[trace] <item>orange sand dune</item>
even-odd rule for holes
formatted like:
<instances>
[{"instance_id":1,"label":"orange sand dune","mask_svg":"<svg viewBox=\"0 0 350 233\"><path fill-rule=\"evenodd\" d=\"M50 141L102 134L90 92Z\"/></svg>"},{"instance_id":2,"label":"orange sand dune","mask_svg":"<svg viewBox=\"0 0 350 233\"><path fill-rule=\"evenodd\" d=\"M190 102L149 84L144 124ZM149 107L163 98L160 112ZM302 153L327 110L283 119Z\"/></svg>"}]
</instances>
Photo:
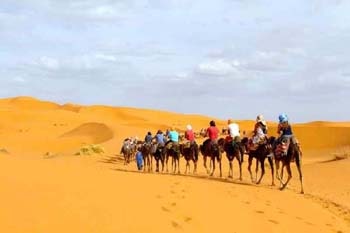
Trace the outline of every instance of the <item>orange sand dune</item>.
<instances>
[{"instance_id":1,"label":"orange sand dune","mask_svg":"<svg viewBox=\"0 0 350 233\"><path fill-rule=\"evenodd\" d=\"M237 162L234 163L234 180L227 179L228 167L227 159L223 157L223 178L218 178L218 170L212 179L208 177L202 165L203 161L200 156L197 175L180 175L137 172L134 162L125 167L119 153L122 140L129 136L138 136L141 140L148 131L154 133L159 129L165 130L172 126L183 132L186 125L190 123L196 131L207 127L211 117L124 107L92 106L83 106L72 104L61 105L28 97L0 99L0 194L0 232L178 232L289 232L293 231L306 232L350 232L350 187L349 183L350 175L347 171L349 166L350 122L313 122L301 124L295 124L293 129L303 148L305 196L298 194L299 188L298 175L293 164L293 178L287 190L280 192L277 187L270 187L271 175L268 167L262 184L256 185L251 183L247 169L247 162L243 163L243 181L237 180L238 174ZM75 155L85 144L98 144L105 149L105 154L83 155ZM254 124L253 120L237 120L242 130L249 136ZM277 122L268 122L270 135L275 135ZM226 127L226 119L215 119L219 128ZM184 172L185 164L183 159L179 167ZM344 160L332 161L336 155Z\"/></svg>"}]
</instances>

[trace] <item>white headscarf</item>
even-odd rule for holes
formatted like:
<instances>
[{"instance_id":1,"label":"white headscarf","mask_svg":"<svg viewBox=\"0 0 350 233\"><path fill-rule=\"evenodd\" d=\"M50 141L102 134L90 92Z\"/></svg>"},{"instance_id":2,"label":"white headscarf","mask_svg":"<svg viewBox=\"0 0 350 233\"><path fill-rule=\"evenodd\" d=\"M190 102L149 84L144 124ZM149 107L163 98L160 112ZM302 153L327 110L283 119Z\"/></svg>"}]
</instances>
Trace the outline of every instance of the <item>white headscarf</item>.
<instances>
[{"instance_id":1,"label":"white headscarf","mask_svg":"<svg viewBox=\"0 0 350 233\"><path fill-rule=\"evenodd\" d=\"M187 130L192 130L192 126L189 124L186 126Z\"/></svg>"}]
</instances>

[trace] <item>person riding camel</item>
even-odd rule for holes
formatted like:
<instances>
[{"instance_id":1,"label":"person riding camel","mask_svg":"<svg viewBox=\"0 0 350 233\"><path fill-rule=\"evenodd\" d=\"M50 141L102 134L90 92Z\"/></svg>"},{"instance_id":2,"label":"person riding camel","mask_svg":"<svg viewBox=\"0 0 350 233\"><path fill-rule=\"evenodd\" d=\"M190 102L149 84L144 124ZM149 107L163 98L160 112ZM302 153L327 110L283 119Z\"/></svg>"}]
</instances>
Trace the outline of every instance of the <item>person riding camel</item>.
<instances>
[{"instance_id":1,"label":"person riding camel","mask_svg":"<svg viewBox=\"0 0 350 233\"><path fill-rule=\"evenodd\" d=\"M146 135L144 140L146 144L151 144L153 139L152 133L150 132L149 131Z\"/></svg>"},{"instance_id":2,"label":"person riding camel","mask_svg":"<svg viewBox=\"0 0 350 233\"><path fill-rule=\"evenodd\" d=\"M128 137L126 138L125 138L123 142L121 147L120 154L124 153L123 152L123 149L124 147L129 149L131 146L131 139L132 138Z\"/></svg>"},{"instance_id":3,"label":"person riding camel","mask_svg":"<svg viewBox=\"0 0 350 233\"><path fill-rule=\"evenodd\" d=\"M242 155L241 160L242 163L243 161L243 156L244 152L242 147L241 145L241 141L239 125L236 123L234 123L232 119L228 119L228 136L226 136L225 141L227 142L231 142L233 147L236 148L234 147L238 146L240 150Z\"/></svg>"},{"instance_id":4,"label":"person riding camel","mask_svg":"<svg viewBox=\"0 0 350 233\"><path fill-rule=\"evenodd\" d=\"M277 156L279 153L282 157L283 156L287 155L287 151L289 146L290 141L291 142L294 144L298 144L298 142L296 138L293 135L291 124L289 122L288 117L287 115L283 113L284 114L280 114L278 118L279 119L279 123L277 128L277 132L279 136L277 140L276 151Z\"/></svg>"},{"instance_id":5,"label":"person riding camel","mask_svg":"<svg viewBox=\"0 0 350 233\"><path fill-rule=\"evenodd\" d=\"M254 126L253 135L250 147L251 149L252 150L256 150L259 145L260 144L266 141L267 129L268 129L266 121L264 119L263 114L262 116L261 114L257 116L255 125Z\"/></svg>"},{"instance_id":6,"label":"person riding camel","mask_svg":"<svg viewBox=\"0 0 350 233\"><path fill-rule=\"evenodd\" d=\"M194 144L195 142L195 136L191 125L189 123L186 127L185 135L185 139L189 141L191 143L189 144Z\"/></svg>"},{"instance_id":7,"label":"person riding camel","mask_svg":"<svg viewBox=\"0 0 350 233\"><path fill-rule=\"evenodd\" d=\"M167 147L169 143L172 143L172 147L176 149L174 150L178 150L179 137L179 133L174 129L176 128L172 126L170 129L169 133L168 131L168 136L169 140L170 141L166 142L165 146Z\"/></svg>"},{"instance_id":8,"label":"person riding camel","mask_svg":"<svg viewBox=\"0 0 350 233\"><path fill-rule=\"evenodd\" d=\"M198 154L199 149L197 144L195 140L195 135L191 125L189 123L186 127L185 135L185 139L188 140L189 144L190 149L191 148L194 148L195 152L195 155L199 155Z\"/></svg>"},{"instance_id":9,"label":"person riding camel","mask_svg":"<svg viewBox=\"0 0 350 233\"><path fill-rule=\"evenodd\" d=\"M234 145L235 142L240 142L240 133L239 126L236 122L235 124L232 119L228 119L228 134L229 134L227 138L229 140L230 138Z\"/></svg>"},{"instance_id":10,"label":"person riding camel","mask_svg":"<svg viewBox=\"0 0 350 233\"><path fill-rule=\"evenodd\" d=\"M206 133L206 137L210 137L209 138L211 141L211 145L217 144L217 142L219 134L219 130L216 126L216 124L214 120L211 120L209 123L210 126L207 128Z\"/></svg>"},{"instance_id":11,"label":"person riding camel","mask_svg":"<svg viewBox=\"0 0 350 233\"><path fill-rule=\"evenodd\" d=\"M158 147L164 147L165 142L165 138L163 132L160 130L158 130L156 134L153 138L156 140L157 146Z\"/></svg>"},{"instance_id":12,"label":"person riding camel","mask_svg":"<svg viewBox=\"0 0 350 233\"><path fill-rule=\"evenodd\" d=\"M280 114L279 117L279 123L277 128L277 132L280 138L284 136L288 137L292 137L293 136L292 129L291 125L289 124L288 117L286 114Z\"/></svg>"},{"instance_id":13,"label":"person riding camel","mask_svg":"<svg viewBox=\"0 0 350 233\"><path fill-rule=\"evenodd\" d=\"M180 142L179 141L179 134L175 129L174 127L171 127L170 132L169 130L168 135L169 141L176 143Z\"/></svg>"}]
</instances>

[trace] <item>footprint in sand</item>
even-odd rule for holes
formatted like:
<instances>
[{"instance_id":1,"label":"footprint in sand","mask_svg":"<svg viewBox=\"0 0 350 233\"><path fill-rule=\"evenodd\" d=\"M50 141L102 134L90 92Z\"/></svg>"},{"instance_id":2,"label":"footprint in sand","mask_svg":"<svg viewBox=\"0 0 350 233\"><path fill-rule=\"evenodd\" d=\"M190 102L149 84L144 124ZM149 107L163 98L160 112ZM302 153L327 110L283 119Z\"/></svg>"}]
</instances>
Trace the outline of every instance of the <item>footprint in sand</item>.
<instances>
[{"instance_id":1,"label":"footprint in sand","mask_svg":"<svg viewBox=\"0 0 350 233\"><path fill-rule=\"evenodd\" d=\"M175 221L171 221L171 225L175 228L180 229L182 228L180 224Z\"/></svg>"},{"instance_id":2,"label":"footprint in sand","mask_svg":"<svg viewBox=\"0 0 350 233\"><path fill-rule=\"evenodd\" d=\"M189 216L185 217L184 216L184 220L186 223L190 223L188 222L192 221L192 217L187 217Z\"/></svg>"},{"instance_id":3,"label":"footprint in sand","mask_svg":"<svg viewBox=\"0 0 350 233\"><path fill-rule=\"evenodd\" d=\"M166 212L171 212L169 209L163 206L162 205L161 209Z\"/></svg>"},{"instance_id":4,"label":"footprint in sand","mask_svg":"<svg viewBox=\"0 0 350 233\"><path fill-rule=\"evenodd\" d=\"M275 220L269 219L268 221L275 224L279 224L279 222Z\"/></svg>"},{"instance_id":5,"label":"footprint in sand","mask_svg":"<svg viewBox=\"0 0 350 233\"><path fill-rule=\"evenodd\" d=\"M254 212L261 214L264 214L264 211L258 210Z\"/></svg>"},{"instance_id":6,"label":"footprint in sand","mask_svg":"<svg viewBox=\"0 0 350 233\"><path fill-rule=\"evenodd\" d=\"M303 223L306 223L308 225L314 226L314 224L306 221Z\"/></svg>"}]
</instances>

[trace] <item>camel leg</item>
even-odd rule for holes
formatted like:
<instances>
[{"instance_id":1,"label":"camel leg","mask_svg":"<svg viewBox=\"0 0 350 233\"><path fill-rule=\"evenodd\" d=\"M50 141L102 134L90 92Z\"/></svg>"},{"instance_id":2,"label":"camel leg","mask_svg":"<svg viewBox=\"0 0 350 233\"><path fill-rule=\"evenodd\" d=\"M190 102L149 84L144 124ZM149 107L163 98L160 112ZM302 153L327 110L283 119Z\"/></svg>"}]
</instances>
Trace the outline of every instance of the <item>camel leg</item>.
<instances>
[{"instance_id":1,"label":"camel leg","mask_svg":"<svg viewBox=\"0 0 350 233\"><path fill-rule=\"evenodd\" d=\"M283 181L282 176L283 170L284 164L283 166L283 161L279 160L277 160L275 161L276 169L276 177L279 181L280 183L280 187L284 186L283 185ZM282 166L281 164L282 162ZM280 169L281 167L281 171Z\"/></svg>"},{"instance_id":2,"label":"camel leg","mask_svg":"<svg viewBox=\"0 0 350 233\"><path fill-rule=\"evenodd\" d=\"M284 167L286 166L284 161L283 163L282 161L281 174L281 180L283 181Z\"/></svg>"},{"instance_id":3,"label":"camel leg","mask_svg":"<svg viewBox=\"0 0 350 233\"><path fill-rule=\"evenodd\" d=\"M172 158L172 172L175 173L176 171L176 161L173 155Z\"/></svg>"},{"instance_id":4,"label":"camel leg","mask_svg":"<svg viewBox=\"0 0 350 233\"><path fill-rule=\"evenodd\" d=\"M165 164L164 165L165 157L165 153L164 155L162 151L161 153L160 156L159 160L160 159L161 164L162 168L162 172L164 172Z\"/></svg>"},{"instance_id":5,"label":"camel leg","mask_svg":"<svg viewBox=\"0 0 350 233\"><path fill-rule=\"evenodd\" d=\"M274 178L274 167L272 157L268 157L268 160L271 170L272 184L270 185L274 186L275 185Z\"/></svg>"},{"instance_id":6,"label":"camel leg","mask_svg":"<svg viewBox=\"0 0 350 233\"><path fill-rule=\"evenodd\" d=\"M177 165L178 169L178 174L180 174L180 158L178 155L177 159L178 167Z\"/></svg>"},{"instance_id":7,"label":"camel leg","mask_svg":"<svg viewBox=\"0 0 350 233\"><path fill-rule=\"evenodd\" d=\"M169 156L167 155L165 155L165 159L166 171L168 174L168 160Z\"/></svg>"},{"instance_id":8,"label":"camel leg","mask_svg":"<svg viewBox=\"0 0 350 233\"><path fill-rule=\"evenodd\" d=\"M186 160L186 166L184 174L187 174L189 167L189 160Z\"/></svg>"},{"instance_id":9,"label":"camel leg","mask_svg":"<svg viewBox=\"0 0 350 233\"><path fill-rule=\"evenodd\" d=\"M256 183L256 184L260 184L261 181L265 173L264 160L266 159L260 159L259 161L261 166L262 172L261 170L261 175L259 179Z\"/></svg>"},{"instance_id":10,"label":"camel leg","mask_svg":"<svg viewBox=\"0 0 350 233\"><path fill-rule=\"evenodd\" d=\"M289 162L285 165L287 170L288 176L287 181L284 183L280 189L281 190L285 189L287 185L292 177L291 166L290 168L290 164ZM283 167L282 168L283 170Z\"/></svg>"},{"instance_id":11,"label":"camel leg","mask_svg":"<svg viewBox=\"0 0 350 233\"><path fill-rule=\"evenodd\" d=\"M232 172L233 168L232 161L233 160L229 161L229 171L228 178L233 178L233 170Z\"/></svg>"},{"instance_id":12,"label":"camel leg","mask_svg":"<svg viewBox=\"0 0 350 233\"><path fill-rule=\"evenodd\" d=\"M236 158L239 166L239 174L240 172L239 180L242 180L242 168L241 164L242 166L241 157L241 153L238 153L238 155L237 153L233 159Z\"/></svg>"},{"instance_id":13,"label":"camel leg","mask_svg":"<svg viewBox=\"0 0 350 233\"><path fill-rule=\"evenodd\" d=\"M161 159L162 172L164 172L165 163L164 165L164 159Z\"/></svg>"},{"instance_id":14,"label":"camel leg","mask_svg":"<svg viewBox=\"0 0 350 233\"><path fill-rule=\"evenodd\" d=\"M276 173L276 178L281 182L282 182L279 171L280 165L280 161L276 159L275 159Z\"/></svg>"},{"instance_id":15,"label":"camel leg","mask_svg":"<svg viewBox=\"0 0 350 233\"><path fill-rule=\"evenodd\" d=\"M210 159L210 163L211 162L213 166L212 165L212 170L210 176L213 176L215 169L215 157L213 157Z\"/></svg>"},{"instance_id":16,"label":"camel leg","mask_svg":"<svg viewBox=\"0 0 350 233\"><path fill-rule=\"evenodd\" d=\"M219 161L220 177L222 177L222 168L221 157Z\"/></svg>"},{"instance_id":17,"label":"camel leg","mask_svg":"<svg viewBox=\"0 0 350 233\"><path fill-rule=\"evenodd\" d=\"M256 159L256 165L255 169L256 167L255 172L255 180L257 180L259 167L259 161L260 160Z\"/></svg>"},{"instance_id":18,"label":"camel leg","mask_svg":"<svg viewBox=\"0 0 350 233\"><path fill-rule=\"evenodd\" d=\"M254 181L254 179L252 173L251 168L253 157L249 156L248 161L248 170L250 174L251 180L253 183Z\"/></svg>"},{"instance_id":19,"label":"camel leg","mask_svg":"<svg viewBox=\"0 0 350 233\"><path fill-rule=\"evenodd\" d=\"M156 172L159 172L159 159L156 159Z\"/></svg>"},{"instance_id":20,"label":"camel leg","mask_svg":"<svg viewBox=\"0 0 350 233\"><path fill-rule=\"evenodd\" d=\"M242 160L239 160L238 158L239 169L240 175L239 180L242 180Z\"/></svg>"},{"instance_id":21,"label":"camel leg","mask_svg":"<svg viewBox=\"0 0 350 233\"><path fill-rule=\"evenodd\" d=\"M208 169L206 164L207 162L207 156L204 156L203 158L204 162L204 166L207 172L208 175L210 173L210 169ZM211 161L210 162L211 164Z\"/></svg>"},{"instance_id":22,"label":"camel leg","mask_svg":"<svg viewBox=\"0 0 350 233\"><path fill-rule=\"evenodd\" d=\"M296 164L299 174L300 183L301 187L301 194L304 194L303 185L303 180L301 166L300 154L299 153L296 157L296 161L295 159Z\"/></svg>"},{"instance_id":23,"label":"camel leg","mask_svg":"<svg viewBox=\"0 0 350 233\"><path fill-rule=\"evenodd\" d=\"M146 172L147 162L147 158L145 157L142 159L144 160L143 163L144 161L143 168L143 172Z\"/></svg>"},{"instance_id":24,"label":"camel leg","mask_svg":"<svg viewBox=\"0 0 350 233\"><path fill-rule=\"evenodd\" d=\"M193 174L196 174L197 172L197 161L194 161L194 167Z\"/></svg>"}]
</instances>

